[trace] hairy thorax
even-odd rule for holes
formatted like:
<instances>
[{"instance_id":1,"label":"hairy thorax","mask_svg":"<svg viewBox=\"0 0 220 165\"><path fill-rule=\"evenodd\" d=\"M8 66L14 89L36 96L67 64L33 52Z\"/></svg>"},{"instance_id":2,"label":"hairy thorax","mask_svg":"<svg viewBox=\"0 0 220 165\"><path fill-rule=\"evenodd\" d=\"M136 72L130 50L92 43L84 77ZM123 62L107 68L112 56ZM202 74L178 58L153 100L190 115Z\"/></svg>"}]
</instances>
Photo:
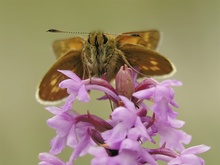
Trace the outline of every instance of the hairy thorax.
<instances>
[{"instance_id":1,"label":"hairy thorax","mask_svg":"<svg viewBox=\"0 0 220 165\"><path fill-rule=\"evenodd\" d=\"M116 47L116 42L112 36L111 35L107 35L101 32L93 32L89 34L88 38L85 42L84 49L82 56L84 63L85 67L88 71L90 76L95 76L100 77L104 75L106 72L106 76L107 80L111 79L112 75L111 74L112 71L116 69L116 65L119 51Z\"/></svg>"}]
</instances>

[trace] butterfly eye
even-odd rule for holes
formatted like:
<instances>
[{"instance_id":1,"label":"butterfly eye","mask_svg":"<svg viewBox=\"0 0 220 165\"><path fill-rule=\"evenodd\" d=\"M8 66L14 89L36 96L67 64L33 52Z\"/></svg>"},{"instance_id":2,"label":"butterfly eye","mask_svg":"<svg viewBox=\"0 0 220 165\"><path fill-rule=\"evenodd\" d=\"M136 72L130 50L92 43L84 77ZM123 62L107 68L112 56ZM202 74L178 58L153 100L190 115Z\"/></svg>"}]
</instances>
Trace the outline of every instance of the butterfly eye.
<instances>
[{"instance_id":1,"label":"butterfly eye","mask_svg":"<svg viewBox=\"0 0 220 165\"><path fill-rule=\"evenodd\" d=\"M103 40L104 38L103 44L105 44L109 41L108 40L107 36L103 34Z\"/></svg>"},{"instance_id":2,"label":"butterfly eye","mask_svg":"<svg viewBox=\"0 0 220 165\"><path fill-rule=\"evenodd\" d=\"M91 44L90 41L90 37L88 37L88 40L87 40L89 44Z\"/></svg>"},{"instance_id":3,"label":"butterfly eye","mask_svg":"<svg viewBox=\"0 0 220 165\"><path fill-rule=\"evenodd\" d=\"M141 37L140 36L139 34L131 34L131 36L137 37Z\"/></svg>"}]
</instances>

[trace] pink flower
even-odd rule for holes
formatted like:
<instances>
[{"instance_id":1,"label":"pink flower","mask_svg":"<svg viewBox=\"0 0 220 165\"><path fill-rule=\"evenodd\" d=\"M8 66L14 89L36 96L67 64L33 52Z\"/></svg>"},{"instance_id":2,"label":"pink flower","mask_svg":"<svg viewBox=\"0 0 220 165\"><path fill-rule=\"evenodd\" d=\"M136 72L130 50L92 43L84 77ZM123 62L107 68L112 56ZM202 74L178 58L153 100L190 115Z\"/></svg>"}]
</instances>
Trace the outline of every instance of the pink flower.
<instances>
[{"instance_id":1,"label":"pink flower","mask_svg":"<svg viewBox=\"0 0 220 165\"><path fill-rule=\"evenodd\" d=\"M198 154L208 151L211 148L209 147L204 145L200 145L198 146L194 146L187 149L183 151L174 159L172 159L169 163L168 161L168 165L184 165L188 164L197 165L204 165L205 163L203 159L195 155Z\"/></svg>"},{"instance_id":2,"label":"pink flower","mask_svg":"<svg viewBox=\"0 0 220 165\"><path fill-rule=\"evenodd\" d=\"M166 80L160 83L150 77L139 83L136 80L136 75L126 65L121 67L116 77L116 89L108 82L100 78L93 78L82 80L75 74L70 71L59 71L70 78L60 83L60 87L66 88L69 95L63 106L59 107L47 107L46 109L55 116L47 120L47 124L52 128L56 130L56 135L51 141L51 148L50 153L41 153L39 157L41 161L38 165L71 165L78 157L86 154L90 154L94 156L91 162L92 165L137 165L146 164L157 165L157 159L166 162L170 165L180 165L187 164L204 165L204 160L195 155L206 151L210 148L204 145L192 147L187 149L184 148L184 144L188 144L191 140L191 136L180 129L184 124L182 120L177 120L177 112L173 111L173 107L179 107L174 100L174 91L171 86L179 86L183 84L179 81L175 80ZM105 94L99 100L108 99L111 103L111 107L103 109L109 114L110 118L106 120L88 112L87 114L80 114L71 109L76 98L82 102L90 102L89 91L98 90ZM64 162L55 156L61 152L66 147L70 147L73 151L67 163ZM143 143L155 145L153 149L142 146ZM160 144L157 144L154 140L155 135L160 137Z\"/></svg>"},{"instance_id":3,"label":"pink flower","mask_svg":"<svg viewBox=\"0 0 220 165\"><path fill-rule=\"evenodd\" d=\"M74 165L70 162L68 162L66 163L61 160L55 156L51 154L47 153L41 153L40 155L39 153L39 158L41 161L41 162L37 164L39 165Z\"/></svg>"}]
</instances>

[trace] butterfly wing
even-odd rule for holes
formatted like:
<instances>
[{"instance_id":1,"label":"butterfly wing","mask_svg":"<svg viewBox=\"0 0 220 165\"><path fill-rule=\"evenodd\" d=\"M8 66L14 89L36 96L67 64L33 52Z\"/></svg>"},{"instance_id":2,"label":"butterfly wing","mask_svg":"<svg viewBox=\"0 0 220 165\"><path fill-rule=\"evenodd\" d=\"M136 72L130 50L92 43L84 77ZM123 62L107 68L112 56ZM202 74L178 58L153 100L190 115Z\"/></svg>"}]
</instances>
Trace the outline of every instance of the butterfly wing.
<instances>
[{"instance_id":1,"label":"butterfly wing","mask_svg":"<svg viewBox=\"0 0 220 165\"><path fill-rule=\"evenodd\" d=\"M116 37L117 45L119 47L123 46L121 45L127 44L140 45L148 48L151 49L155 50L157 48L159 40L160 40L160 35L159 31L155 30L148 30L150 31L146 31L130 32L122 33L122 34Z\"/></svg>"},{"instance_id":2,"label":"butterfly wing","mask_svg":"<svg viewBox=\"0 0 220 165\"><path fill-rule=\"evenodd\" d=\"M139 74L139 77L142 77L143 75L147 76L162 77L167 76L165 77L170 76L175 73L175 67L170 60L169 60L155 51L139 45L127 44L125 44L120 47L120 48L129 64L133 67L138 67L141 74Z\"/></svg>"},{"instance_id":3,"label":"butterfly wing","mask_svg":"<svg viewBox=\"0 0 220 165\"><path fill-rule=\"evenodd\" d=\"M72 50L65 55L59 58L57 61L50 69L43 78L38 87L38 89L36 95L38 101L43 104L54 104L58 102L68 96L66 89L62 89L59 87L59 83L65 79L67 78L67 77L56 70L71 70L81 78L84 76L84 78L88 78L88 74L85 70L86 73L83 72L83 64L81 58L81 51L74 51Z\"/></svg>"},{"instance_id":4,"label":"butterfly wing","mask_svg":"<svg viewBox=\"0 0 220 165\"><path fill-rule=\"evenodd\" d=\"M83 38L79 37L76 37L67 39L60 40L54 41L54 42L52 46L55 54L57 58L59 58L66 54L70 51L72 50L77 51L81 51L83 46L84 42Z\"/></svg>"}]
</instances>

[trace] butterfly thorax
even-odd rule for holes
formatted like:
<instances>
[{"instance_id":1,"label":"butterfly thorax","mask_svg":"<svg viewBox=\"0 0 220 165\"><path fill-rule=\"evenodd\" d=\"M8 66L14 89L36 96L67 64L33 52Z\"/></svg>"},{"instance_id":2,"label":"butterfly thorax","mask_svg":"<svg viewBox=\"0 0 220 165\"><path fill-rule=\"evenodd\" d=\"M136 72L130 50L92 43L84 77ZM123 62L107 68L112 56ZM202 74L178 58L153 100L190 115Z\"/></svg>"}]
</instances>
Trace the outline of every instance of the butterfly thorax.
<instances>
[{"instance_id":1,"label":"butterfly thorax","mask_svg":"<svg viewBox=\"0 0 220 165\"><path fill-rule=\"evenodd\" d=\"M112 63L115 62L111 60L115 59L113 57L115 53L116 47L116 42L114 38L110 35L105 35L104 33L100 32L93 32L89 34L87 40L85 41L84 50L82 56L84 62L85 68L87 68L89 72L90 76L96 76L100 77L104 75L103 74L107 72L110 66L112 66Z\"/></svg>"}]
</instances>

